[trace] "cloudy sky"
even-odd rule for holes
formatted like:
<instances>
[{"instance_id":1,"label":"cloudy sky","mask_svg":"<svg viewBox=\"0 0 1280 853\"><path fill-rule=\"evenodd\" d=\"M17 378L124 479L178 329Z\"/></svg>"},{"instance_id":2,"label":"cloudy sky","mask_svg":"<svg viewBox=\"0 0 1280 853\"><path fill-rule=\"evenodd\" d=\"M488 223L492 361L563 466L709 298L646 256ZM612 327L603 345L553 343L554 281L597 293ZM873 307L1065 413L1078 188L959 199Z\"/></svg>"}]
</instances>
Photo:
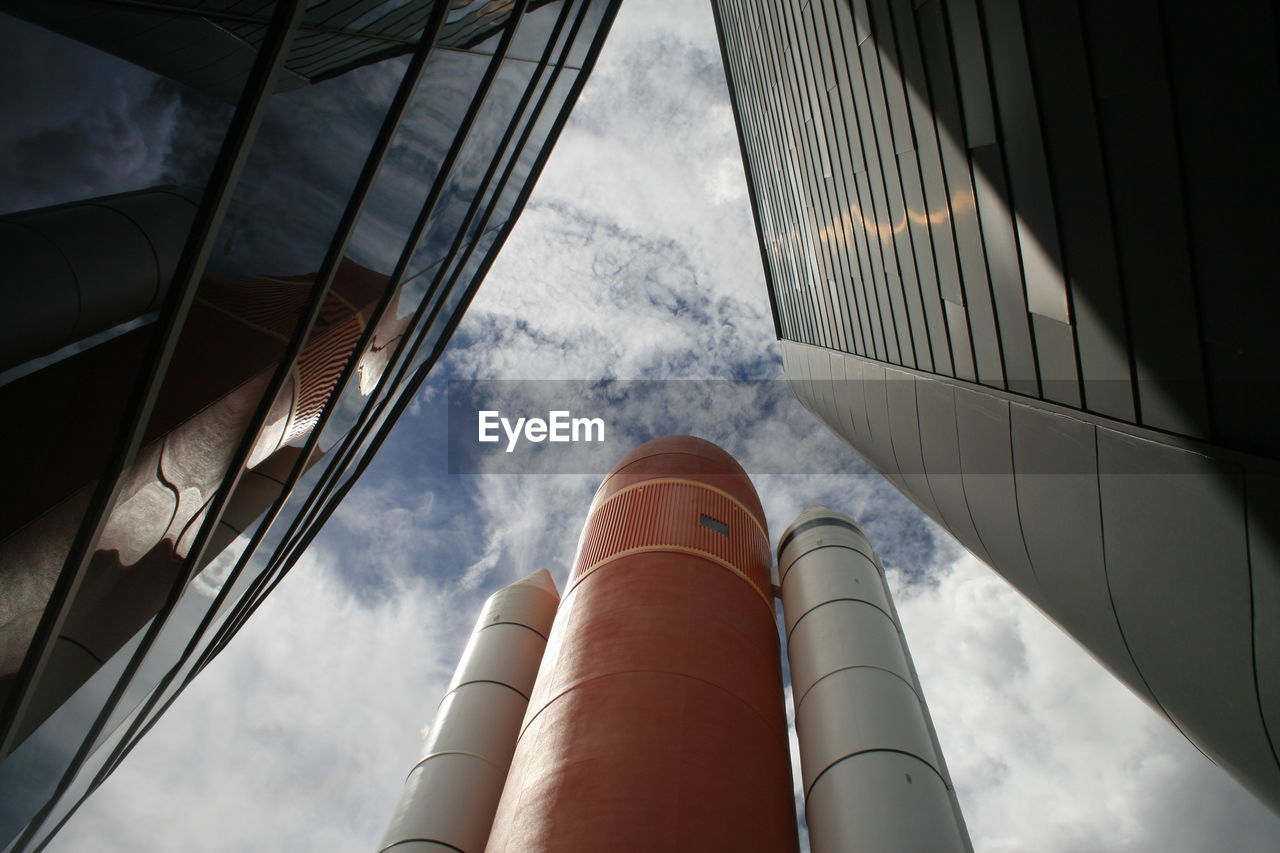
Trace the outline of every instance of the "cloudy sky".
<instances>
[{"instance_id":1,"label":"cloudy sky","mask_svg":"<svg viewBox=\"0 0 1280 853\"><path fill-rule=\"evenodd\" d=\"M779 389L781 368L709 6L692 0L627 0L601 60L522 218L455 338L449 355L329 526L274 595L50 846L54 851L374 850L482 600L493 590L544 565L562 586L599 472L548 474L449 473L446 406L449 379L730 379L758 382L711 406L700 391L662 385L660 407L636 384L602 413L625 444L673 431L695 431L732 451L751 470L776 536L805 504L818 500L860 519L888 565L905 628L976 848L981 851L1274 851L1280 823L973 557L969 556Z\"/></svg>"}]
</instances>

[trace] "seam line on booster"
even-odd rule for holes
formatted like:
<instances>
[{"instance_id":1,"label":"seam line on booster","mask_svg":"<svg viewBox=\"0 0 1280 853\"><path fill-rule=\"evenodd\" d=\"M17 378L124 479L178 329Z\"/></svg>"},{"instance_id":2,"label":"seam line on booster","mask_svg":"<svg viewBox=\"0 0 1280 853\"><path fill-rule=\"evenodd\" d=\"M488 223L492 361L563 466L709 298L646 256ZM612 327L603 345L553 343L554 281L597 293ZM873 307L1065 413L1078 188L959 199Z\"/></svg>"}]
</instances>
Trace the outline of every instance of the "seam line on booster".
<instances>
[{"instance_id":1,"label":"seam line on booster","mask_svg":"<svg viewBox=\"0 0 1280 853\"><path fill-rule=\"evenodd\" d=\"M805 797L807 801L813 790L825 774L835 766L855 757L875 753L893 753L903 755L915 760L927 768L941 780L946 790L953 790L942 775L933 765L916 754L892 748L872 748L847 754L829 763L814 779L805 792Z\"/></svg>"}]
</instances>

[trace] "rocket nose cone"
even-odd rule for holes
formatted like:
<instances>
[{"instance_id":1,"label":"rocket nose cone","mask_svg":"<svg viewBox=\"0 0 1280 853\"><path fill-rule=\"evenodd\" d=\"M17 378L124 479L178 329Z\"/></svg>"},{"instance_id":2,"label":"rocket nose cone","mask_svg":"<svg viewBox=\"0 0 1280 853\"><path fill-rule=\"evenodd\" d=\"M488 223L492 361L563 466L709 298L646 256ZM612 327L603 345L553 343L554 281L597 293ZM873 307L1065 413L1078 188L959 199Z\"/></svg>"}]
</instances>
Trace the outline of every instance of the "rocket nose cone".
<instances>
[{"instance_id":1,"label":"rocket nose cone","mask_svg":"<svg viewBox=\"0 0 1280 853\"><path fill-rule=\"evenodd\" d=\"M593 507L622 489L646 480L672 478L685 479L705 484L725 492L747 508L764 527L766 522L762 505L750 479L743 468L730 454L711 442L690 435L671 435L651 440L635 448L622 459L605 478L597 492Z\"/></svg>"},{"instance_id":2,"label":"rocket nose cone","mask_svg":"<svg viewBox=\"0 0 1280 853\"><path fill-rule=\"evenodd\" d=\"M832 524L842 527L849 528L864 535L861 525L849 516L819 503L809 503L787 527L783 532L779 540L779 553L796 532L820 524Z\"/></svg>"},{"instance_id":3,"label":"rocket nose cone","mask_svg":"<svg viewBox=\"0 0 1280 853\"><path fill-rule=\"evenodd\" d=\"M511 586L523 586L534 587L545 591L559 598L559 593L557 589L553 578L547 569L543 568L534 572L518 581L514 582Z\"/></svg>"}]
</instances>

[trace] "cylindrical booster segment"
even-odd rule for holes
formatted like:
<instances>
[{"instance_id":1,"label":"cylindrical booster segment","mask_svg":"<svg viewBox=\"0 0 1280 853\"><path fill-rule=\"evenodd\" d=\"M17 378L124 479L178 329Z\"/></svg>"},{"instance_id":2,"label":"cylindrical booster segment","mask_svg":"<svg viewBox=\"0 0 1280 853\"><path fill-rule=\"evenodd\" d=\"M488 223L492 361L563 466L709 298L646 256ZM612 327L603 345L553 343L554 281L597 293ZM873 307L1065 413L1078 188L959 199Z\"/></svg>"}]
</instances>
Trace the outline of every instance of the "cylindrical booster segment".
<instances>
[{"instance_id":1,"label":"cylindrical booster segment","mask_svg":"<svg viewBox=\"0 0 1280 853\"><path fill-rule=\"evenodd\" d=\"M201 190L159 187L0 217L0 256L5 257L5 274L0 281L0 353L0 371L156 310L162 304L199 203Z\"/></svg>"},{"instance_id":2,"label":"cylindrical booster segment","mask_svg":"<svg viewBox=\"0 0 1280 853\"><path fill-rule=\"evenodd\" d=\"M798 848L765 517L750 479L732 457L706 441L682 435L650 441L628 454L604 480L593 502L520 737L489 842L490 853L560 853L564 851L777 853Z\"/></svg>"},{"instance_id":3,"label":"cylindrical booster segment","mask_svg":"<svg viewBox=\"0 0 1280 853\"><path fill-rule=\"evenodd\" d=\"M809 836L813 853L899 853L973 851L878 557L860 528L850 518L815 504L802 512L779 540L779 567Z\"/></svg>"},{"instance_id":4,"label":"cylindrical booster segment","mask_svg":"<svg viewBox=\"0 0 1280 853\"><path fill-rule=\"evenodd\" d=\"M486 602L435 719L425 747L425 755L412 770L379 850L397 853L426 853L430 851L483 852L522 721L559 601L551 575L544 569L493 594Z\"/></svg>"}]
</instances>

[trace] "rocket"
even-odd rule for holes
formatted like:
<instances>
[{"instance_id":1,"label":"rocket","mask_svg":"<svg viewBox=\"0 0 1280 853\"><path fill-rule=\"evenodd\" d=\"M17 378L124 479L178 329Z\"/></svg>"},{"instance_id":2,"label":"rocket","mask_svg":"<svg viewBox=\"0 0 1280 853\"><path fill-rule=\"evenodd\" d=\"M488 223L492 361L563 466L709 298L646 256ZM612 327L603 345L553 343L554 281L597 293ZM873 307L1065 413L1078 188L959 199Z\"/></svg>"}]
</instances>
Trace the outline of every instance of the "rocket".
<instances>
[{"instance_id":1,"label":"rocket","mask_svg":"<svg viewBox=\"0 0 1280 853\"><path fill-rule=\"evenodd\" d=\"M878 556L854 520L819 505L810 506L786 529L778 545L779 587L772 583L772 554L763 506L746 472L720 447L691 436L668 436L635 448L604 478L591 505L559 608L545 571L496 593L487 605L432 731L425 759L415 768L381 850L480 853L642 853L795 853L799 847L781 666L782 638L775 615L775 593L781 593L794 699L809 839L814 853L973 851Z\"/></svg>"},{"instance_id":2,"label":"rocket","mask_svg":"<svg viewBox=\"0 0 1280 853\"><path fill-rule=\"evenodd\" d=\"M633 450L608 474L595 495L524 722L487 848L490 853L717 851L784 853L798 846L770 569L772 564L764 512L748 476L732 457L711 443L686 435L653 440Z\"/></svg>"},{"instance_id":3,"label":"rocket","mask_svg":"<svg viewBox=\"0 0 1280 853\"><path fill-rule=\"evenodd\" d=\"M842 853L851 849L871 853L972 853L972 846L886 579L883 563L860 527L850 517L816 504L805 509L780 537L778 561L809 839L812 853Z\"/></svg>"},{"instance_id":4,"label":"rocket","mask_svg":"<svg viewBox=\"0 0 1280 853\"><path fill-rule=\"evenodd\" d=\"M493 593L486 601L427 737L423 756L412 768L389 826L378 849L398 853L430 853L434 851L482 852L503 787L518 733L559 601L551 575L544 569Z\"/></svg>"}]
</instances>

